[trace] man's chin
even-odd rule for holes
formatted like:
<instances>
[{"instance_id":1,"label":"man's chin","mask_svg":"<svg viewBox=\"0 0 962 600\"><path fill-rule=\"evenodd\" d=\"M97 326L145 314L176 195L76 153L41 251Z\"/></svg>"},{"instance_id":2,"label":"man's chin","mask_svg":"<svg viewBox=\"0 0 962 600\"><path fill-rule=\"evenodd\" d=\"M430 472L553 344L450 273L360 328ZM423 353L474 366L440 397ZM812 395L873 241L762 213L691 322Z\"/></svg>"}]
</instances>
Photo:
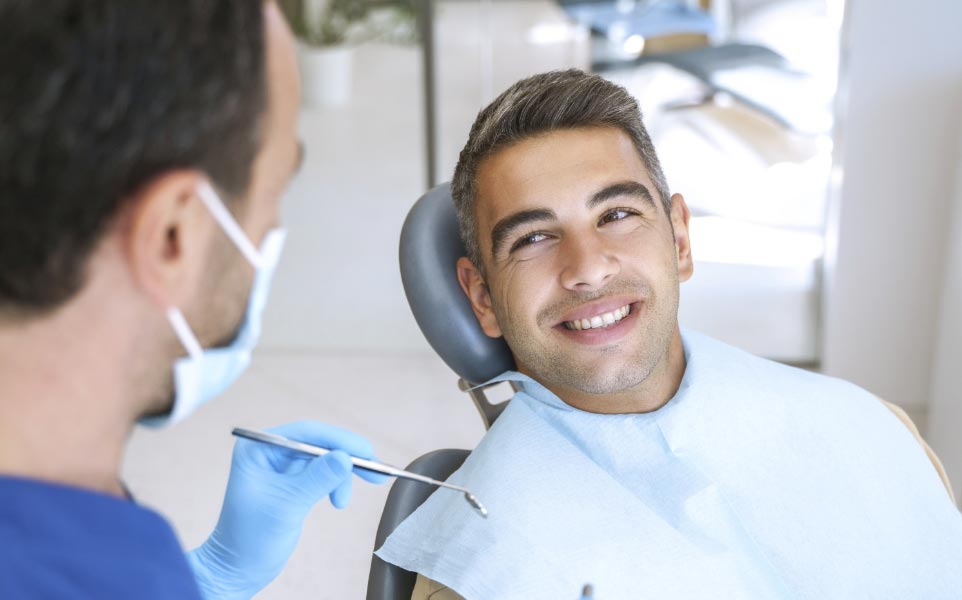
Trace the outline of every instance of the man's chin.
<instances>
[{"instance_id":1,"label":"man's chin","mask_svg":"<svg viewBox=\"0 0 962 600\"><path fill-rule=\"evenodd\" d=\"M155 398L155 402L153 402L137 419L146 419L158 417L163 417L169 415L173 409L174 403L174 396L173 392L168 390L167 392L163 394L164 398L165 399Z\"/></svg>"},{"instance_id":2,"label":"man's chin","mask_svg":"<svg viewBox=\"0 0 962 600\"><path fill-rule=\"evenodd\" d=\"M242 316L240 322L234 326L232 330L215 341L210 347L213 348L222 348L230 346L236 339L240 333L243 325L243 321L244 317Z\"/></svg>"},{"instance_id":3,"label":"man's chin","mask_svg":"<svg viewBox=\"0 0 962 600\"><path fill-rule=\"evenodd\" d=\"M572 386L582 393L601 396L619 393L627 391L636 387L644 382L645 377L639 377L639 373L613 373L608 375L586 378L580 381L580 385Z\"/></svg>"},{"instance_id":4,"label":"man's chin","mask_svg":"<svg viewBox=\"0 0 962 600\"><path fill-rule=\"evenodd\" d=\"M613 365L609 363L595 366L594 361L570 362L564 365L555 365L540 372L528 371L529 375L551 388L567 388L580 393L600 396L622 392L632 389L643 383L650 373L651 369L635 362L628 364Z\"/></svg>"}]
</instances>

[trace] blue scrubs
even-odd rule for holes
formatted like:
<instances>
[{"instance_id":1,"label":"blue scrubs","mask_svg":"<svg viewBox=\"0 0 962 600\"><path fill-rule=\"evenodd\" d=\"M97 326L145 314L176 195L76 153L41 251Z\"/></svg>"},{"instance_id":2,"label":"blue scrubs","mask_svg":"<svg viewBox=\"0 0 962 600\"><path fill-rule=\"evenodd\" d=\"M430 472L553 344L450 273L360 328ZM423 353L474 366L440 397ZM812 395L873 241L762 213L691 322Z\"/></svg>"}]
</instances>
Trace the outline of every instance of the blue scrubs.
<instances>
[{"instance_id":1,"label":"blue scrubs","mask_svg":"<svg viewBox=\"0 0 962 600\"><path fill-rule=\"evenodd\" d=\"M116 598L200 600L201 596L179 543L170 525L159 515L128 500L91 491L28 479L0 477L0 599Z\"/></svg>"}]
</instances>

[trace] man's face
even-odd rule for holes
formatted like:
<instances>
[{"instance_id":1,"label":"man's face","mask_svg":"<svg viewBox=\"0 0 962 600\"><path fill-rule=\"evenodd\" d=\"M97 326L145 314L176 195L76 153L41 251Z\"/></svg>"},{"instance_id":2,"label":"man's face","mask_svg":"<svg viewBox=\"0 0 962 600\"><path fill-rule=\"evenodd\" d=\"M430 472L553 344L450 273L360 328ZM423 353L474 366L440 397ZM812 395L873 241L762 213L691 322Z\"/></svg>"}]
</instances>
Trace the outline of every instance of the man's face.
<instances>
[{"instance_id":1,"label":"man's face","mask_svg":"<svg viewBox=\"0 0 962 600\"><path fill-rule=\"evenodd\" d=\"M485 271L483 280L467 259L459 261L459 276L485 333L493 337L504 335L520 370L545 384L563 399L568 391L585 394L612 394L637 388L663 362L676 335L679 282L690 277L692 268L687 233L688 211L681 196L673 196L671 213L667 215L636 149L627 135L617 128L601 127L556 131L511 145L483 161L478 172L476 212L479 240Z\"/></svg>"},{"instance_id":2,"label":"man's face","mask_svg":"<svg viewBox=\"0 0 962 600\"><path fill-rule=\"evenodd\" d=\"M264 4L265 13L268 98L262 125L262 144L254 163L250 187L245 198L236 200L232 206L242 228L254 244L259 246L266 233L278 225L280 200L290 180L299 166L303 154L297 132L300 86L292 34L274 1ZM220 235L210 263L208 282L199 301L204 307L204 317L198 319L200 326L199 337L208 345L224 345L234 338L244 318L253 279L254 269L226 235Z\"/></svg>"}]
</instances>

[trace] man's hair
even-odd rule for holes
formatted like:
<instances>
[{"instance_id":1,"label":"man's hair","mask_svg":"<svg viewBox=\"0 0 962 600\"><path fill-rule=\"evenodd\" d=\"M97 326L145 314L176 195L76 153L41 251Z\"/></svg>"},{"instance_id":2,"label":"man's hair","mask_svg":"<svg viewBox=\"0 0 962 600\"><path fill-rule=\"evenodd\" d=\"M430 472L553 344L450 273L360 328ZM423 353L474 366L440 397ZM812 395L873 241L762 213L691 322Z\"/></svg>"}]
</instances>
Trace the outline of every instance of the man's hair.
<instances>
[{"instance_id":1,"label":"man's hair","mask_svg":"<svg viewBox=\"0 0 962 600\"><path fill-rule=\"evenodd\" d=\"M145 184L165 171L182 168L202 170L230 197L244 196L250 181L253 162L260 146L260 126L267 100L263 0L0 0L0 192L0 311L37 315L63 304L83 286L88 256L126 200Z\"/></svg>"},{"instance_id":2,"label":"man's hair","mask_svg":"<svg viewBox=\"0 0 962 600\"><path fill-rule=\"evenodd\" d=\"M629 136L640 155L667 213L670 208L670 193L653 145L645 127L636 100L622 87L595 75L575 69L538 74L515 83L479 113L471 129L467 143L461 151L452 182L452 193L458 215L460 234L470 260L483 274L484 268L480 251L475 210L478 168L484 160L502 149L519 141L554 131L586 127L605 126L616 127Z\"/></svg>"}]
</instances>

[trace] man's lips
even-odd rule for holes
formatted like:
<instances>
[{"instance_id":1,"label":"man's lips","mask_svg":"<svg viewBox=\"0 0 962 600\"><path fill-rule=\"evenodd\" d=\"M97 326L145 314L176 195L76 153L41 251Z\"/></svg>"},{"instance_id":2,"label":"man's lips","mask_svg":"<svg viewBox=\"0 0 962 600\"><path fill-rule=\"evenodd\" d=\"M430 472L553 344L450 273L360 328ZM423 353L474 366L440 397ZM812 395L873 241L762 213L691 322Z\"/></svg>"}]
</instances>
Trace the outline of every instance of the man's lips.
<instances>
[{"instance_id":1,"label":"man's lips","mask_svg":"<svg viewBox=\"0 0 962 600\"><path fill-rule=\"evenodd\" d=\"M602 316L608 313L615 313L624 307L641 302L641 298L626 296L616 296L614 297L608 297L585 304L563 315L557 325L563 326L567 323L586 320L590 322L593 318Z\"/></svg>"},{"instance_id":2,"label":"man's lips","mask_svg":"<svg viewBox=\"0 0 962 600\"><path fill-rule=\"evenodd\" d=\"M602 314L610 315L607 320L613 322L602 322L597 325L589 320L580 320L581 325L574 325L573 320L563 321L554 327L561 335L570 340L584 346L605 346L616 343L627 335L638 321L639 317L644 305L644 301L637 301L625 305L621 312L628 312L623 317L616 319L611 319L612 310ZM585 322L592 326L586 328L582 327ZM598 315L593 315L591 319L597 319ZM616 314L621 306L614 309Z\"/></svg>"}]
</instances>

